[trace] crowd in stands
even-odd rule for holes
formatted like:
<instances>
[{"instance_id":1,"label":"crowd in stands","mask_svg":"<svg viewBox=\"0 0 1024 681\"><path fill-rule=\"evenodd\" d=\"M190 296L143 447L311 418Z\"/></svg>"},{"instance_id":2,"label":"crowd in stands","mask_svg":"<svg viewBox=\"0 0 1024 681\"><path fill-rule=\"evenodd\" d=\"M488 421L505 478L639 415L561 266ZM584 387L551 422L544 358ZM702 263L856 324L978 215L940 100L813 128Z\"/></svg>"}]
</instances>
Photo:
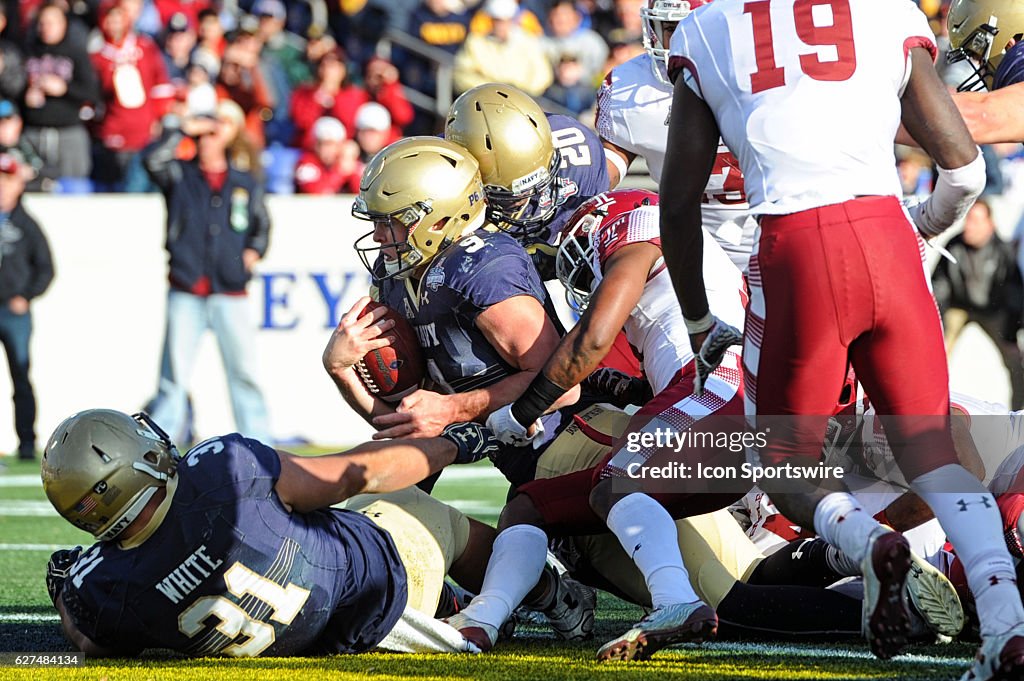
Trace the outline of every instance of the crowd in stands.
<instances>
[{"instance_id":1,"label":"crowd in stands","mask_svg":"<svg viewBox=\"0 0 1024 681\"><path fill-rule=\"evenodd\" d=\"M166 117L209 116L222 100L234 101L245 124L235 158L247 162L271 192L354 192L364 162L384 145L406 134L437 134L442 124L435 111L414 108L405 94L405 87L435 97L438 87L438 60L395 45L390 51L380 49L386 30L402 31L439 52L451 68L454 95L483 82L505 81L584 121L592 121L596 92L605 74L616 65L643 53L642 0L223 0L0 0L0 146L16 146L33 171L29 191L150 191L154 188L140 161L140 152L159 137ZM942 8L935 0L921 0L940 32ZM178 153L185 158L195 150L186 139Z\"/></svg>"}]
</instances>

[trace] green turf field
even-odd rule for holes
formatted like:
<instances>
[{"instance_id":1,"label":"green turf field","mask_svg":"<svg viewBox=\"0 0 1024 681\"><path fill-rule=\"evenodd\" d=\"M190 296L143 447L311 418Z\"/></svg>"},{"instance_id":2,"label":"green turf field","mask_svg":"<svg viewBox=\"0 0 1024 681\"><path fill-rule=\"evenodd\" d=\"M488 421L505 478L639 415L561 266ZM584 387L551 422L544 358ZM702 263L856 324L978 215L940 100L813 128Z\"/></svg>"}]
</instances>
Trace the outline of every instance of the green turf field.
<instances>
[{"instance_id":1,"label":"green turf field","mask_svg":"<svg viewBox=\"0 0 1024 681\"><path fill-rule=\"evenodd\" d=\"M642 614L640 609L608 596L599 600L596 641L572 645L557 642L544 629L521 627L513 641L501 644L490 654L475 657L382 655L246 660L215 659L187 660L153 652L131 660L91 661L81 668L25 670L0 666L0 679L54 679L110 681L162 679L188 681L262 679L417 679L505 679L553 681L557 679L603 679L629 681L636 679L909 679L927 681L959 678L974 650L964 645L918 647L892 662L875 661L864 645L721 642L662 651L652 662L597 664L592 657L601 640L616 635ZM45 566L51 551L78 543L88 544L90 538L55 515L42 493L36 465L12 462L0 477L0 651L69 651L45 591ZM493 523L507 488L485 465L458 468L437 484L437 494L478 518Z\"/></svg>"}]
</instances>

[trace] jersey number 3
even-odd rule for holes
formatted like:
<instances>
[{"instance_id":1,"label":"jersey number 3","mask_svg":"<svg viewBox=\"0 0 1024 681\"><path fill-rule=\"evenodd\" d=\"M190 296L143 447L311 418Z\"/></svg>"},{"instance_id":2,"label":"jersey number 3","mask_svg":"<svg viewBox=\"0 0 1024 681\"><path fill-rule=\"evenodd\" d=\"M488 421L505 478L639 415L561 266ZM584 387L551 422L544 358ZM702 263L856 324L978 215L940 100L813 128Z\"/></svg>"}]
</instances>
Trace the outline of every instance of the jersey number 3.
<instances>
[{"instance_id":1,"label":"jersey number 3","mask_svg":"<svg viewBox=\"0 0 1024 681\"><path fill-rule=\"evenodd\" d=\"M807 45L834 48L837 59L824 61L817 52L800 55L799 59L801 71L812 79L822 81L845 81L853 75L857 65L849 0L796 0L793 5L795 31L798 38ZM751 93L757 93L785 85L786 79L785 69L777 64L774 49L774 38L772 29L771 0L758 0L744 3L744 13L751 15L757 71L751 74ZM819 26L815 22L815 7L827 7L831 9L832 25Z\"/></svg>"}]
</instances>

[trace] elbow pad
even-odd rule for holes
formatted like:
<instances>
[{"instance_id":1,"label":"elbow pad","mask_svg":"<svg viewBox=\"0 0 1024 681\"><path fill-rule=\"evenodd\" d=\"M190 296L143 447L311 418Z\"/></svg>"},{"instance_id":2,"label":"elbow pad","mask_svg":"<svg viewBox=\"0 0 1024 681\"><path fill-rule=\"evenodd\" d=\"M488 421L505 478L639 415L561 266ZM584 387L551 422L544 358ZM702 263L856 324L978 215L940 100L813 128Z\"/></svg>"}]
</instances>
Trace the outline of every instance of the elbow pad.
<instances>
[{"instance_id":1,"label":"elbow pad","mask_svg":"<svg viewBox=\"0 0 1024 681\"><path fill-rule=\"evenodd\" d=\"M916 227L925 238L935 237L964 218L971 207L986 185L985 161L979 149L976 159L967 165L951 170L937 168L938 177L934 191L928 199L920 204L911 208L910 213Z\"/></svg>"}]
</instances>

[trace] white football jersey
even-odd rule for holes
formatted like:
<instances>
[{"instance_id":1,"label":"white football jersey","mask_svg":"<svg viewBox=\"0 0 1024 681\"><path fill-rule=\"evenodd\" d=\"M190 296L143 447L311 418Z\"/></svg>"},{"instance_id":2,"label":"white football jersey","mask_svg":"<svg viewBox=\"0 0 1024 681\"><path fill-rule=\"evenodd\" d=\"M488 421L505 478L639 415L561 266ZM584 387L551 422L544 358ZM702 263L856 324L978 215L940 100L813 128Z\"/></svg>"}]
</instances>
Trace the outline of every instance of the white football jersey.
<instances>
[{"instance_id":1,"label":"white football jersey","mask_svg":"<svg viewBox=\"0 0 1024 681\"><path fill-rule=\"evenodd\" d=\"M608 73L598 93L596 123L600 138L644 159L655 182L660 182L666 149L667 135L673 88L654 77L651 58L646 52L618 66ZM702 199L702 224L718 242L740 270L746 272L757 224L750 214L743 188L743 178L738 162L721 140L716 163Z\"/></svg>"},{"instance_id":2,"label":"white football jersey","mask_svg":"<svg viewBox=\"0 0 1024 681\"><path fill-rule=\"evenodd\" d=\"M663 261L660 257L650 272L640 299L628 318L624 328L628 342L641 357L642 366L655 394L665 389L681 368L693 360L689 337L671 281ZM742 276L716 241L705 234L703 259L706 285L710 308L718 318L739 329L743 329L745 296ZM645 206L633 210L600 227L594 238L596 242L597 274L591 287L595 290L601 279L600 272L606 259L619 248L628 244L649 241L660 248L659 215L657 206Z\"/></svg>"},{"instance_id":3,"label":"white football jersey","mask_svg":"<svg viewBox=\"0 0 1024 681\"><path fill-rule=\"evenodd\" d=\"M970 420L969 431L985 469L984 483L996 494L1002 493L1016 476L1024 462L1024 412L1012 412L1004 405L983 401L955 391L951 393L951 405L968 415ZM896 464L879 420L875 418L874 408L870 407L865 411L861 434L864 462L877 477L903 485L907 482Z\"/></svg>"},{"instance_id":4,"label":"white football jersey","mask_svg":"<svg viewBox=\"0 0 1024 681\"><path fill-rule=\"evenodd\" d=\"M702 7L680 23L670 42L670 72L685 75L692 89L710 105L725 143L738 157L745 179L745 189L753 214L787 214L846 201L861 195L903 195L895 168L893 141L901 119L900 99L910 75L909 49L923 46L935 56L934 36L923 13L909 0L756 0L748 2L715 2Z\"/></svg>"}]
</instances>

